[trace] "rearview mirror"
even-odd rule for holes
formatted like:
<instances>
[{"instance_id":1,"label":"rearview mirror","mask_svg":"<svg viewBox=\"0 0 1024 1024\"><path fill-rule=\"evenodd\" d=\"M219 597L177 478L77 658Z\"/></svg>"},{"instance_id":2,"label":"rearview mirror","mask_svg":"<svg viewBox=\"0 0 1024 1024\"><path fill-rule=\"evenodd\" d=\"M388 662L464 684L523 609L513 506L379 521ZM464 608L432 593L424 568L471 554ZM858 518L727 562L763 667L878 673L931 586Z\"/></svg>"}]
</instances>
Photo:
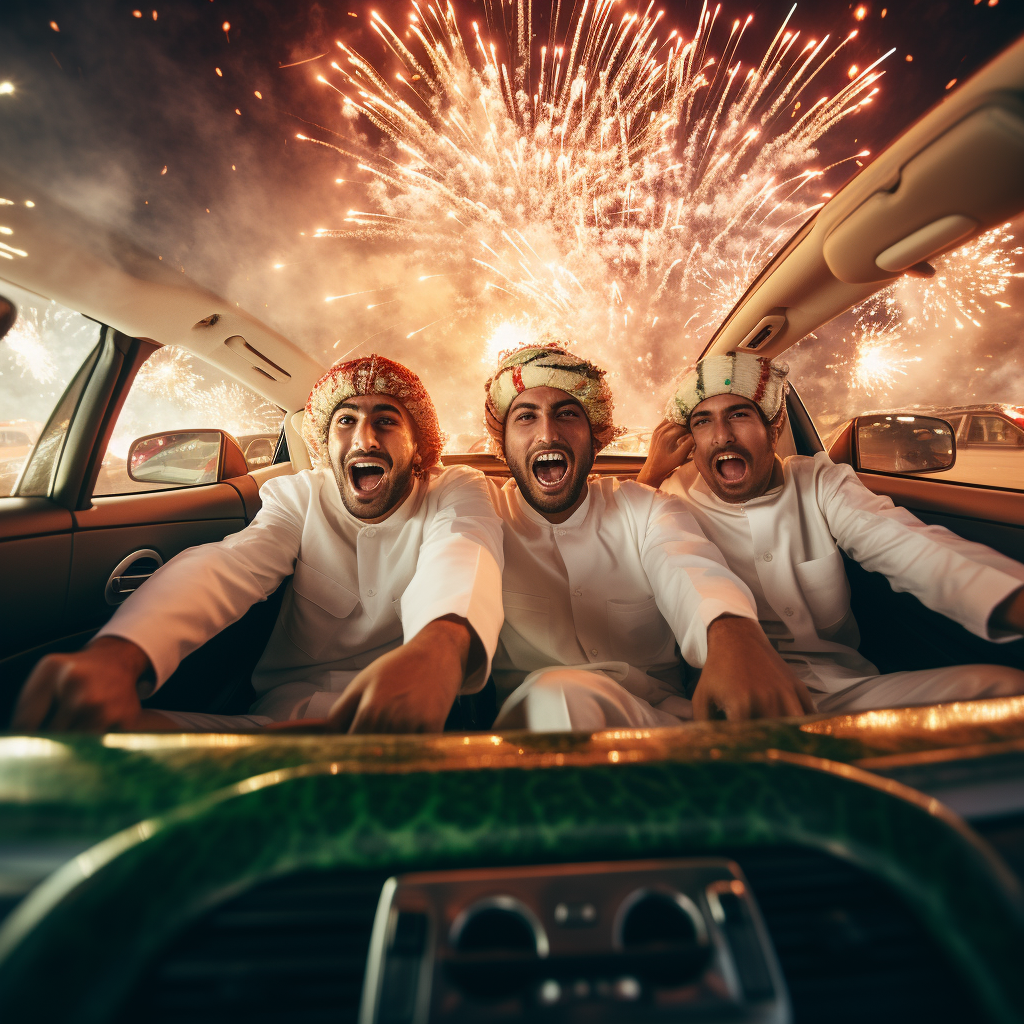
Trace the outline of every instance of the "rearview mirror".
<instances>
[{"instance_id":1,"label":"rearview mirror","mask_svg":"<svg viewBox=\"0 0 1024 1024\"><path fill-rule=\"evenodd\" d=\"M194 486L213 483L232 477L246 475L247 467L243 452L235 439L222 430L210 429L151 434L135 440L130 447L127 460L128 475L134 482L182 486Z\"/></svg>"},{"instance_id":2,"label":"rearview mirror","mask_svg":"<svg viewBox=\"0 0 1024 1024\"><path fill-rule=\"evenodd\" d=\"M857 470L895 474L922 474L939 472L950 468L955 464L956 454L954 433L950 424L944 420L933 417L907 413L860 416L853 423L854 453L854 465Z\"/></svg>"}]
</instances>

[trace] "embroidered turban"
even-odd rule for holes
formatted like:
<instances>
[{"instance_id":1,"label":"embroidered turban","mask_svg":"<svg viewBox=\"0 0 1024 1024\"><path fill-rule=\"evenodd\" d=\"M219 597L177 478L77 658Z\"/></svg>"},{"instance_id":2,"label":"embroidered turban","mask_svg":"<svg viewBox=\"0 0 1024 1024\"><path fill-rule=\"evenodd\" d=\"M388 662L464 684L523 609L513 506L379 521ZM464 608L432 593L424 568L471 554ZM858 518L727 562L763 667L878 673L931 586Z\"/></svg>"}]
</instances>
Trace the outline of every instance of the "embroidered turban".
<instances>
[{"instance_id":1,"label":"embroidered turban","mask_svg":"<svg viewBox=\"0 0 1024 1024\"><path fill-rule=\"evenodd\" d=\"M701 360L681 380L675 392L668 401L665 414L666 418L678 424L686 425L694 409L706 399L723 394L732 394L749 399L759 407L769 423L775 420L782 407L788 386L786 380L789 369L787 365L748 353L732 353L724 355L710 355Z\"/></svg>"},{"instance_id":2,"label":"embroidered turban","mask_svg":"<svg viewBox=\"0 0 1024 1024\"><path fill-rule=\"evenodd\" d=\"M445 441L445 435L441 432L433 403L419 378L406 367L385 357L374 354L334 364L313 386L306 405L301 432L314 464L328 464L328 433L333 413L342 401L355 396L376 395L389 396L399 401L409 413L415 425L422 470L428 470L437 463Z\"/></svg>"},{"instance_id":3,"label":"embroidered turban","mask_svg":"<svg viewBox=\"0 0 1024 1024\"><path fill-rule=\"evenodd\" d=\"M503 355L495 372L486 382L485 419L488 432L497 444L499 451L503 450L505 422L510 406L518 395L531 388L546 386L562 390L578 401L588 417L595 443L595 453L603 448L622 432L614 427L612 419L613 403L610 388L604 379L605 372L589 362L567 351L556 342L525 346Z\"/></svg>"}]
</instances>

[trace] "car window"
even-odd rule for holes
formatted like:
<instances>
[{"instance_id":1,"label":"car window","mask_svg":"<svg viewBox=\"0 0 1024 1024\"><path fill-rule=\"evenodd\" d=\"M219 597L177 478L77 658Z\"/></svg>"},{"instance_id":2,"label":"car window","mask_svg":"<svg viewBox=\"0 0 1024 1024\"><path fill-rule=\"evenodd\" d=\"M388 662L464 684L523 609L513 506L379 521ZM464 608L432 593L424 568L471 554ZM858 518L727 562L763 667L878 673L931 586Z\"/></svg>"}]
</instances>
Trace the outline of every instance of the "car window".
<instances>
[{"instance_id":1,"label":"car window","mask_svg":"<svg viewBox=\"0 0 1024 1024\"><path fill-rule=\"evenodd\" d=\"M98 496L168 489L182 484L144 482L131 479L128 474L127 459L130 446L136 439L163 431L221 429L232 435L240 444L250 471L271 464L284 417L283 410L184 349L176 346L164 346L153 353L139 370L120 413L102 462L93 494Z\"/></svg>"},{"instance_id":2,"label":"car window","mask_svg":"<svg viewBox=\"0 0 1024 1024\"><path fill-rule=\"evenodd\" d=\"M74 377L99 342L102 326L67 307L0 281L0 293L17 307L17 318L12 328L0 341L0 497L11 496L48 422L44 447L34 461L31 481L21 481L19 493L46 494L48 490L52 470L63 442L75 403L65 394ZM53 416L59 405L70 406L66 415Z\"/></svg>"},{"instance_id":3,"label":"car window","mask_svg":"<svg viewBox=\"0 0 1024 1024\"><path fill-rule=\"evenodd\" d=\"M922 474L919 479L1024 491L1024 364L1019 346L1021 309L1024 299L1024 217L1018 216L946 255L931 261L936 273L930 278L902 276L886 289L803 340L786 354L792 379L821 436L837 439L852 418L869 414L912 414L938 417L950 423L956 436L956 459L952 468Z\"/></svg>"},{"instance_id":4,"label":"car window","mask_svg":"<svg viewBox=\"0 0 1024 1024\"><path fill-rule=\"evenodd\" d=\"M983 416L973 415L971 419L966 444L971 445L999 445L1016 447L1024 445L1024 432L1001 416Z\"/></svg>"}]
</instances>

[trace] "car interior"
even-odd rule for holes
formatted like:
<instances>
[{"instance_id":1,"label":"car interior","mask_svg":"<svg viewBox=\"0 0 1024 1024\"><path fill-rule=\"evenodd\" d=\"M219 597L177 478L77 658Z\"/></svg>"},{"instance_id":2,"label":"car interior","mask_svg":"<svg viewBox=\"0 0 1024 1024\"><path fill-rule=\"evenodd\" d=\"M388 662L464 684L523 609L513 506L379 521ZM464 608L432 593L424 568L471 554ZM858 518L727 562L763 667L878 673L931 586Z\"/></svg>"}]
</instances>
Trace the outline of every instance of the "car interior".
<instances>
[{"instance_id":1,"label":"car interior","mask_svg":"<svg viewBox=\"0 0 1024 1024\"><path fill-rule=\"evenodd\" d=\"M11 1020L347 1020L393 1024L446 1020L689 1021L1024 1020L1024 897L1024 703L1021 699L783 722L695 724L680 730L546 737L492 735L494 691L457 702L442 737L109 736L65 738L0 736L0 837L0 911L0 1010ZM308 389L325 368L293 342L173 268L2 171L3 216L26 255L0 263L0 335L15 321L4 283L56 301L98 322L100 339L56 404L11 496L0 498L0 618L0 719L7 720L24 679L43 653L78 649L148 575L185 548L220 539L253 521L267 479L311 468L300 430ZM704 350L775 356L903 274L928 276L931 260L1024 211L1024 39L954 91L883 151L803 225L756 278ZM284 411L280 438L255 470L230 434L214 439L211 482L138 493L94 495L100 464L131 383L148 357L168 344L188 350ZM884 672L982 662L1024 667L1024 641L991 646L846 559L864 655ZM1024 492L862 468L854 423L829 442L831 459L852 465L866 486L920 517L1024 562ZM283 588L184 662L150 707L243 714L253 699L249 679L279 610ZM825 450L794 380L780 456ZM643 455L599 455L594 473L632 479ZM507 476L496 456L454 453L443 460ZM68 964L61 986L48 983L52 963Z\"/></svg>"}]
</instances>

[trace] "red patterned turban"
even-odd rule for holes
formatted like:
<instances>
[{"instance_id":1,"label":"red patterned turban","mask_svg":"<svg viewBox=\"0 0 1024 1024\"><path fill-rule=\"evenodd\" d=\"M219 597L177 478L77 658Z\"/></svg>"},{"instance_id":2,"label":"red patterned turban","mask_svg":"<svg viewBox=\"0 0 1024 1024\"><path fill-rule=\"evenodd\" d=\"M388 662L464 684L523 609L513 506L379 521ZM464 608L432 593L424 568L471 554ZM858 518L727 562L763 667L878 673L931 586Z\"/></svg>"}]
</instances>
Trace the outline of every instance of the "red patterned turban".
<instances>
[{"instance_id":1,"label":"red patterned turban","mask_svg":"<svg viewBox=\"0 0 1024 1024\"><path fill-rule=\"evenodd\" d=\"M369 395L386 395L399 401L409 413L415 425L422 470L428 470L438 462L446 438L440 429L434 406L420 379L408 368L383 356L374 354L334 364L313 386L306 405L302 428L302 435L314 464L328 465L328 433L332 417L339 404L347 398Z\"/></svg>"},{"instance_id":2,"label":"red patterned turban","mask_svg":"<svg viewBox=\"0 0 1024 1024\"><path fill-rule=\"evenodd\" d=\"M569 352L556 342L524 346L503 356L496 370L486 383L485 419L488 432L503 452L505 422L510 406L518 395L531 388L546 386L563 390L578 401L588 417L597 453L621 433L612 423L613 402L610 389L605 380L605 371Z\"/></svg>"}]
</instances>

